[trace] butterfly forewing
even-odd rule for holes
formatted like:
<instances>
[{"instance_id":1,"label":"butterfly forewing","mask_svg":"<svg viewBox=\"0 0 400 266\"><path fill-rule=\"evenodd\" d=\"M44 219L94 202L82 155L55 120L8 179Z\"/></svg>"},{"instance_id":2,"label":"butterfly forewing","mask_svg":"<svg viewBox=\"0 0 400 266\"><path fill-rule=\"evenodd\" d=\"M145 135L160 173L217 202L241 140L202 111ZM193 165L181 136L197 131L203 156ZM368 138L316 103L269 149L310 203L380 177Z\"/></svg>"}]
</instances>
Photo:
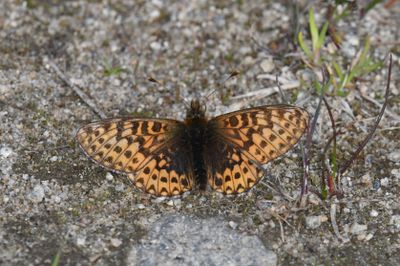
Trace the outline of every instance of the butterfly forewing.
<instances>
[{"instance_id":1,"label":"butterfly forewing","mask_svg":"<svg viewBox=\"0 0 400 266\"><path fill-rule=\"evenodd\" d=\"M190 149L181 142L188 138L185 135L184 124L178 121L166 119L147 119L117 118L91 123L79 129L76 138L84 152L92 159L104 167L110 170L128 174L128 176L134 183L138 187L149 193L161 196L168 196L180 194L192 188L193 180L190 157Z\"/></svg>"},{"instance_id":2,"label":"butterfly forewing","mask_svg":"<svg viewBox=\"0 0 400 266\"><path fill-rule=\"evenodd\" d=\"M305 110L297 107L282 105L277 105L273 106L264 106L242 110L235 112L219 116L209 121L208 129L214 136L210 140L211 145L206 145L212 147L218 145L225 148L218 149L218 156L224 163L211 163L215 159L215 149L205 149L204 156L206 161L210 162L211 166L207 166L209 184L214 188L227 194L240 193L249 189L257 183L263 175L261 165L265 164L283 154L296 144L304 132L308 125L309 116Z\"/></svg>"}]
</instances>

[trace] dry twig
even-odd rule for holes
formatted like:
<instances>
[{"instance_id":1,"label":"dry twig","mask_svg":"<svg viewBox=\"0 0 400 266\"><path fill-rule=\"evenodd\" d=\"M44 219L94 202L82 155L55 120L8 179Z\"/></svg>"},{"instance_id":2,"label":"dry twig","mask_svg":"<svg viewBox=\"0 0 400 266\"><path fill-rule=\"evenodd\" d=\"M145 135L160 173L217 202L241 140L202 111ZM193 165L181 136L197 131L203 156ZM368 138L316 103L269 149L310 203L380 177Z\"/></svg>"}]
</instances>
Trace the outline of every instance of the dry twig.
<instances>
[{"instance_id":1,"label":"dry twig","mask_svg":"<svg viewBox=\"0 0 400 266\"><path fill-rule=\"evenodd\" d=\"M59 78L67 84L76 94L82 101L98 115L101 119L105 119L106 117L105 113L98 109L95 103L78 87L70 82L70 81L61 71L56 65L53 61L48 62L48 63L51 69L57 74Z\"/></svg>"}]
</instances>

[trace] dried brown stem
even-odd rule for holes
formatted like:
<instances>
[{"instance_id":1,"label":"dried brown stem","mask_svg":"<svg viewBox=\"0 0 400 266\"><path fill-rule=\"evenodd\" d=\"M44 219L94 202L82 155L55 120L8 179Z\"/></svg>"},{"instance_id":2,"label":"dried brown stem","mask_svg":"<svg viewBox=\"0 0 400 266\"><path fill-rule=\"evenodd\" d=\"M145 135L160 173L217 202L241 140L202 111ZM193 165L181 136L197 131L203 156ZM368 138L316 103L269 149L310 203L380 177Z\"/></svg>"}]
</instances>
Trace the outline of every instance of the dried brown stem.
<instances>
[{"instance_id":1,"label":"dried brown stem","mask_svg":"<svg viewBox=\"0 0 400 266\"><path fill-rule=\"evenodd\" d=\"M94 113L96 113L99 117L103 119L107 117L106 116L105 113L101 111L91 99L78 87L70 82L70 81L53 62L49 62L49 65L58 76L58 77L66 83L77 95L88 107L92 109Z\"/></svg>"},{"instance_id":2,"label":"dried brown stem","mask_svg":"<svg viewBox=\"0 0 400 266\"><path fill-rule=\"evenodd\" d=\"M350 159L345 162L343 167L341 168L339 172L339 176L343 175L348 169L366 145L370 140L375 132L382 118L386 108L388 100L390 89L391 72L392 68L392 56L393 55L389 54L389 68L388 72L387 83L384 102L372 130L371 131L367 136L361 143L357 149L352 155Z\"/></svg>"},{"instance_id":3,"label":"dried brown stem","mask_svg":"<svg viewBox=\"0 0 400 266\"><path fill-rule=\"evenodd\" d=\"M332 138L333 142L333 146L334 152L336 155L337 139L336 141L337 134L335 122L333 116L330 105L328 103L324 97L323 100L326 106L331 123L333 132L333 136ZM340 188L339 189L340 183L340 179L338 174L337 179L337 185L336 183L337 188L335 189L339 190ZM337 169L339 169L338 161L336 160L337 165Z\"/></svg>"}]
</instances>

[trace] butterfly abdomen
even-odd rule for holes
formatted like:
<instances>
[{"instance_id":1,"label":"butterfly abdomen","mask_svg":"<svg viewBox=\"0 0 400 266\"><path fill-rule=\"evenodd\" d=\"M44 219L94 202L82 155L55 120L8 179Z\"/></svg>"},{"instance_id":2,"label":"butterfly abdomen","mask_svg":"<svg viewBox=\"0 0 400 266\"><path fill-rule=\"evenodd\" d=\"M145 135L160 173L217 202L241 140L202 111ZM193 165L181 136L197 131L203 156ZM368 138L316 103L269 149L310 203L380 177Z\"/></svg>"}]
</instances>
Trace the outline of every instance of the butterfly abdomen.
<instances>
[{"instance_id":1,"label":"butterfly abdomen","mask_svg":"<svg viewBox=\"0 0 400 266\"><path fill-rule=\"evenodd\" d=\"M203 118L195 118L193 119L187 120L188 132L189 140L191 148L193 161L193 165L196 184L198 185L201 190L205 190L207 183L206 171L203 156L205 139L206 127L207 121Z\"/></svg>"}]
</instances>

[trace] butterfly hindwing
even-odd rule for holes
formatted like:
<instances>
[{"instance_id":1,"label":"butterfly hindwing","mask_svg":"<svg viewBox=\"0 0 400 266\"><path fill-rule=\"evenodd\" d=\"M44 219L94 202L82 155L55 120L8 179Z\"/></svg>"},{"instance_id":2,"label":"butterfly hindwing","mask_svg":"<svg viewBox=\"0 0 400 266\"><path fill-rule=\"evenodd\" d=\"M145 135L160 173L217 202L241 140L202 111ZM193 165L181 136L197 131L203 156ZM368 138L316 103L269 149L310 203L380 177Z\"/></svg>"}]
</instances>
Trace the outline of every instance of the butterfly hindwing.
<instances>
[{"instance_id":1,"label":"butterfly hindwing","mask_svg":"<svg viewBox=\"0 0 400 266\"><path fill-rule=\"evenodd\" d=\"M205 163L209 185L215 190L227 194L235 194L244 192L254 186L263 175L263 169L257 166L254 161L238 148L222 139L214 139L213 142L212 149L206 149Z\"/></svg>"},{"instance_id":2,"label":"butterfly hindwing","mask_svg":"<svg viewBox=\"0 0 400 266\"><path fill-rule=\"evenodd\" d=\"M137 187L148 193L160 196L169 196L178 195L191 189L193 185L193 175L192 166L190 154L186 153L187 151L184 146L175 143L175 145L167 146L160 151L143 167L135 174L128 174L128 178L132 180Z\"/></svg>"},{"instance_id":3,"label":"butterfly hindwing","mask_svg":"<svg viewBox=\"0 0 400 266\"><path fill-rule=\"evenodd\" d=\"M209 184L217 190L229 194L240 193L249 189L257 183L263 175L263 170L261 166L285 153L298 142L308 125L308 113L303 109L296 107L284 105L275 105L271 106L264 106L242 110L222 115L210 120L208 126L209 130L214 136L211 140L212 146L219 145L222 149L217 149L219 155L215 155L215 149L206 149L204 154L205 160L211 162L211 166L207 167ZM206 159L217 157L223 162L212 164L213 159ZM235 182L235 174L238 180Z\"/></svg>"},{"instance_id":4,"label":"butterfly hindwing","mask_svg":"<svg viewBox=\"0 0 400 266\"><path fill-rule=\"evenodd\" d=\"M149 193L161 196L168 196L180 194L191 189L193 181L190 157L188 154L190 152L185 145L177 145L177 142L185 140L185 132L181 129L185 126L181 122L167 119L149 119L115 118L92 123L80 128L76 136L76 139L87 156L104 167L110 170L122 173L126 173L136 186Z\"/></svg>"}]
</instances>

